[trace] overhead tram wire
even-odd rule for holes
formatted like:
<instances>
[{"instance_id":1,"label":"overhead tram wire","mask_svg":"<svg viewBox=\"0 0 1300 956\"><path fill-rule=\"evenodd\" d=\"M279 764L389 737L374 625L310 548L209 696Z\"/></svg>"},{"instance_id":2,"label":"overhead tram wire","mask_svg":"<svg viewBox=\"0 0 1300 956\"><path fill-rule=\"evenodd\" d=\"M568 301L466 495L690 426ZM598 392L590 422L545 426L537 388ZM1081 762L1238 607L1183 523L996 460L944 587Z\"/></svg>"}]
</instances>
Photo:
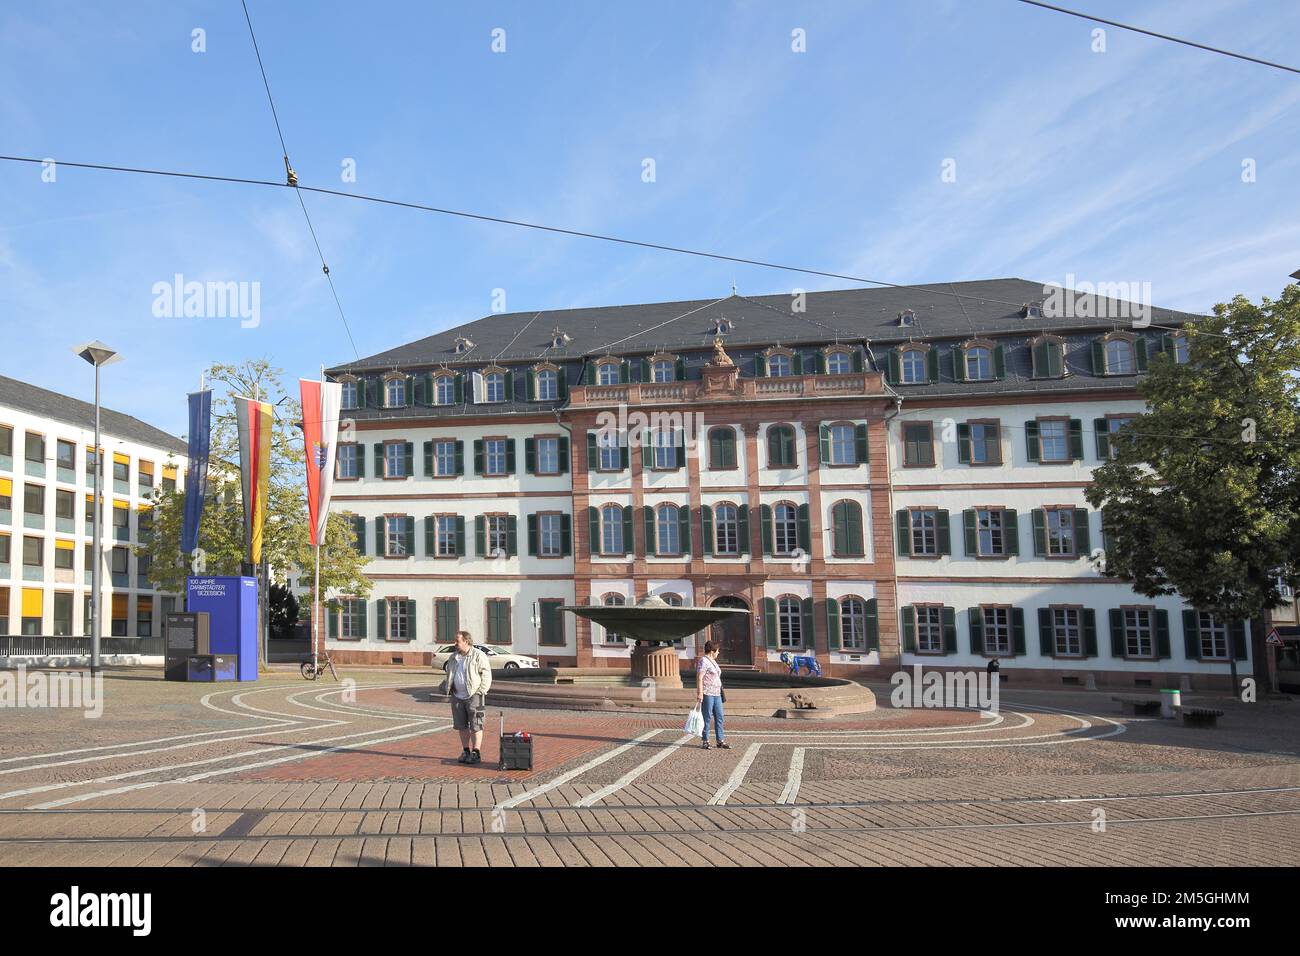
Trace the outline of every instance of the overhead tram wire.
<instances>
[{"instance_id":1,"label":"overhead tram wire","mask_svg":"<svg viewBox=\"0 0 1300 956\"><path fill-rule=\"evenodd\" d=\"M905 284L730 255L559 227L406 201L285 182L167 170L57 160L57 164L66 167L279 188L288 188L361 201L510 226L691 256L872 285L955 299L968 299L1020 309L1025 303L997 299L982 295L941 290L928 284ZM47 159L0 154L0 161L43 164ZM1181 327L1150 323L1143 327L1169 331L1182 331ZM1198 333L1224 337L1219 333L1202 332Z\"/></svg>"},{"instance_id":2,"label":"overhead tram wire","mask_svg":"<svg viewBox=\"0 0 1300 956\"><path fill-rule=\"evenodd\" d=\"M320 259L323 273L326 278L350 343L358 360L361 358L354 340L322 249L308 211L298 186L297 177L290 164L287 148L262 59L252 23L246 0L241 1L252 43L282 150L282 154L287 176L286 188L293 188Z\"/></svg>"},{"instance_id":3,"label":"overhead tram wire","mask_svg":"<svg viewBox=\"0 0 1300 956\"><path fill-rule=\"evenodd\" d=\"M1090 21L1104 24L1143 35L1187 46L1209 52L1300 75L1300 68L1277 63L1167 34L1157 32L1117 21L1035 0L1018 0L1018 2Z\"/></svg>"}]
</instances>

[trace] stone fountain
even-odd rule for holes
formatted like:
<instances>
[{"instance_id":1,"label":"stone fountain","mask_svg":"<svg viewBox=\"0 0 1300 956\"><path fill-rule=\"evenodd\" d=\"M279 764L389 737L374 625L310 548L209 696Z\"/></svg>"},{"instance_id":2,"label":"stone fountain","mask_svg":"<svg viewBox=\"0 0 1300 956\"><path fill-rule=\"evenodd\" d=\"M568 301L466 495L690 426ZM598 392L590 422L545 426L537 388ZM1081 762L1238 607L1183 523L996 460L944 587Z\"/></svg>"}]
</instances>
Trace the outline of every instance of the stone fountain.
<instances>
[{"instance_id":1,"label":"stone fountain","mask_svg":"<svg viewBox=\"0 0 1300 956\"><path fill-rule=\"evenodd\" d=\"M561 609L594 622L635 642L630 661L632 683L639 683L646 678L652 679L658 688L678 689L682 687L678 655L672 644L734 614L747 614L746 609L681 607L670 605L657 596L649 595L634 605L594 605L566 606Z\"/></svg>"}]
</instances>

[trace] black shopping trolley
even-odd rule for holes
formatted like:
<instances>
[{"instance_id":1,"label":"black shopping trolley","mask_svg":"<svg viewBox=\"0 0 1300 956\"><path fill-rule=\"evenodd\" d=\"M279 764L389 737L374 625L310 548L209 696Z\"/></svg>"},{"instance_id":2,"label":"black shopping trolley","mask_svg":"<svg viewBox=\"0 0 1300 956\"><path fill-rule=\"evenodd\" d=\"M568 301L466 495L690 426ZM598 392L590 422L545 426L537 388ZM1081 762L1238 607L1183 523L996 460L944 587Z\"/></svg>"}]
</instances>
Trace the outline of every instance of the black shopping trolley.
<instances>
[{"instance_id":1,"label":"black shopping trolley","mask_svg":"<svg viewBox=\"0 0 1300 956\"><path fill-rule=\"evenodd\" d=\"M528 731L520 731L513 734L506 734L504 724L504 712L500 716L500 770L522 770L531 771L533 767L533 737Z\"/></svg>"}]
</instances>

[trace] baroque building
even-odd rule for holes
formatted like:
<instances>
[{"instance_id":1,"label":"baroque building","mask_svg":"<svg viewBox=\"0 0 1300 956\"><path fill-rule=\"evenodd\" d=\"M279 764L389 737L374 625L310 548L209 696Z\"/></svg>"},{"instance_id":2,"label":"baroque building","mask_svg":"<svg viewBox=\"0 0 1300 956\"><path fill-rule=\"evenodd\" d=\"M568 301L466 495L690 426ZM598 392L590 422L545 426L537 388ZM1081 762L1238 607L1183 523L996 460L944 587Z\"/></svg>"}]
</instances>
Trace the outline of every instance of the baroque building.
<instances>
[{"instance_id":1,"label":"baroque building","mask_svg":"<svg viewBox=\"0 0 1300 956\"><path fill-rule=\"evenodd\" d=\"M494 315L328 371L343 386L345 415L332 508L350 514L375 587L367 602L331 595L327 631L330 653L345 662L424 663L463 626L476 638L560 666L625 666L631 650L621 636L557 611L565 603L632 603L652 592L673 604L742 607L751 613L715 631L726 665L778 669L783 654L815 654L827 674L884 676L902 667L981 669L994 656L1010 680L1131 686L1226 682L1230 654L1248 660L1246 624L1216 621L1174 597L1148 601L1104 573L1104 523L1083 500L1091 470L1110 455L1110 439L1142 406L1135 387L1151 362L1188 359L1181 326L1195 316L1097 296L1053 296L1040 283L1001 279L975 282ZM697 652L690 639L678 649L685 667Z\"/></svg>"}]
</instances>

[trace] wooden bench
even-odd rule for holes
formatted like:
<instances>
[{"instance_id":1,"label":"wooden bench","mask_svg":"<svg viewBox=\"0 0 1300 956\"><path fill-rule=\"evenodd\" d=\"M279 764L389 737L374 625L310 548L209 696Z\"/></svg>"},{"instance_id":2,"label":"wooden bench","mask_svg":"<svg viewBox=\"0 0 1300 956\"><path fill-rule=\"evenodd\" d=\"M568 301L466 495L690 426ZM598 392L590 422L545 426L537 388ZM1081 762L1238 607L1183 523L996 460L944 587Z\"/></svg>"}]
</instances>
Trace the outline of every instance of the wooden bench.
<instances>
[{"instance_id":1,"label":"wooden bench","mask_svg":"<svg viewBox=\"0 0 1300 956\"><path fill-rule=\"evenodd\" d=\"M1184 726L1205 727L1213 727L1217 725L1217 718L1224 715L1224 711L1215 709L1194 707L1180 707L1179 710Z\"/></svg>"},{"instance_id":2,"label":"wooden bench","mask_svg":"<svg viewBox=\"0 0 1300 956\"><path fill-rule=\"evenodd\" d=\"M1123 714L1137 716L1149 716L1159 714L1162 702L1159 698L1131 697L1113 696L1112 700L1121 704Z\"/></svg>"}]
</instances>

